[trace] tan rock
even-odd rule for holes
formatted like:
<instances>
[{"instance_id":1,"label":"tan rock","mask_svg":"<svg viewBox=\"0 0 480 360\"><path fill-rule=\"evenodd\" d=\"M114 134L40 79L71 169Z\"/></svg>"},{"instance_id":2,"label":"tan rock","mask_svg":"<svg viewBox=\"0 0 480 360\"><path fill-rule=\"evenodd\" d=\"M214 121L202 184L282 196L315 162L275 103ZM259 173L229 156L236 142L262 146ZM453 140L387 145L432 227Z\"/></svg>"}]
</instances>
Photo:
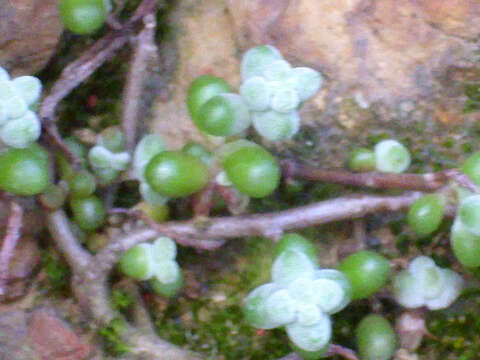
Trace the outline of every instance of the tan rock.
<instances>
[{"instance_id":1,"label":"tan rock","mask_svg":"<svg viewBox=\"0 0 480 360\"><path fill-rule=\"evenodd\" d=\"M0 66L6 67L13 76L29 74L33 74L42 69L50 58L56 47L63 29L59 16L57 8L58 0L12 0L8 1L0 1Z\"/></svg>"}]
</instances>

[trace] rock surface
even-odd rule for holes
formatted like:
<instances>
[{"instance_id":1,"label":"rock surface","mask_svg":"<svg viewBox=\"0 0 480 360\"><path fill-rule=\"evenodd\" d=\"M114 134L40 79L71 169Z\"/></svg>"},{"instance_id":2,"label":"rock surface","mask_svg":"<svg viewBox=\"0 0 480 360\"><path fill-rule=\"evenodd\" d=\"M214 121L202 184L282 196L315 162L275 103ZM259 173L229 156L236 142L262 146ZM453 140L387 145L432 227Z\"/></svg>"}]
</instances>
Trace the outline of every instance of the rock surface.
<instances>
[{"instance_id":1,"label":"rock surface","mask_svg":"<svg viewBox=\"0 0 480 360\"><path fill-rule=\"evenodd\" d=\"M29 74L34 74L43 68L55 50L63 29L58 13L57 6L58 0L11 0L9 1L0 1L0 66L6 67L13 76Z\"/></svg>"},{"instance_id":2,"label":"rock surface","mask_svg":"<svg viewBox=\"0 0 480 360\"><path fill-rule=\"evenodd\" d=\"M439 81L449 67L473 67L478 59L478 41L480 34L480 2L473 0L408 0L399 2L395 0L356 0L339 2L334 0L316 1L282 0L239 1L229 0L229 7L240 43L244 50L255 44L270 43L279 48L288 59L298 63L304 63L323 71L336 86L345 89L358 89L368 102L380 101L391 103L407 99L417 99L421 97L432 97L440 86Z\"/></svg>"}]
</instances>

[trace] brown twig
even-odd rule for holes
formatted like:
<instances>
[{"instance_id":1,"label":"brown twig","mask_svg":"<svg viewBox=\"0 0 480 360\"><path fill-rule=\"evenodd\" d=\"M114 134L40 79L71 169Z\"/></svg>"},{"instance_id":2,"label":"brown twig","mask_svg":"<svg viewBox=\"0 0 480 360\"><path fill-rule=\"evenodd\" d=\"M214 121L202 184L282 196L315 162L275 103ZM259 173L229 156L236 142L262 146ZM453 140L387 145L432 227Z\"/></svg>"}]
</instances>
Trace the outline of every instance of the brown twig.
<instances>
[{"instance_id":1,"label":"brown twig","mask_svg":"<svg viewBox=\"0 0 480 360\"><path fill-rule=\"evenodd\" d=\"M212 206L212 200L215 188L215 183L211 182L203 189L192 197L192 206L195 217L208 217Z\"/></svg>"},{"instance_id":2,"label":"brown twig","mask_svg":"<svg viewBox=\"0 0 480 360\"><path fill-rule=\"evenodd\" d=\"M335 344L331 344L327 352L327 356L333 356L338 355L346 359L351 360L359 360L359 359L354 351L348 348Z\"/></svg>"},{"instance_id":3,"label":"brown twig","mask_svg":"<svg viewBox=\"0 0 480 360\"><path fill-rule=\"evenodd\" d=\"M422 191L434 191L438 190L445 185L448 180L453 178L453 173L449 175L449 172L444 172L421 174L395 174L375 172L355 173L344 170L335 170L318 168L301 164L292 160L286 160L282 162L282 167L285 177L290 178L294 177L317 181L329 182L338 184L381 189L396 189Z\"/></svg>"},{"instance_id":4,"label":"brown twig","mask_svg":"<svg viewBox=\"0 0 480 360\"><path fill-rule=\"evenodd\" d=\"M110 271L124 252L136 244L150 240L155 237L161 235L170 237L182 245L206 249L208 245L215 249L219 244L217 239L228 239L259 235L274 238L278 237L284 231L324 224L336 221L359 218L368 214L374 213L396 211L409 207L423 193L414 192L396 196L353 196L324 201L284 211L270 213L238 216L210 218L204 223L199 223L195 221L174 221L162 223L156 223L147 216L141 213L137 215L150 227L143 229L139 229L106 245L96 256L89 269L90 277L94 278Z\"/></svg>"},{"instance_id":5,"label":"brown twig","mask_svg":"<svg viewBox=\"0 0 480 360\"><path fill-rule=\"evenodd\" d=\"M84 249L80 245L72 232L70 223L64 211L62 210L58 210L47 215L47 226L52 236L60 250L66 258L74 273L80 273L87 267L92 258L92 256Z\"/></svg>"},{"instance_id":6,"label":"brown twig","mask_svg":"<svg viewBox=\"0 0 480 360\"><path fill-rule=\"evenodd\" d=\"M136 39L136 45L133 58L131 62L123 95L123 109L121 119L122 127L126 138L125 142L127 151L132 152L135 146L136 137L138 122L140 111L140 104L145 82L147 78L147 69L149 61L157 55L157 48L155 44L154 38L156 26L156 20L154 14L150 13L143 18L144 27L138 35Z\"/></svg>"},{"instance_id":7,"label":"brown twig","mask_svg":"<svg viewBox=\"0 0 480 360\"><path fill-rule=\"evenodd\" d=\"M5 235L0 252L0 295L5 295L5 288L9 275L9 268L10 260L12 256L21 234L22 221L23 217L23 210L19 204L12 200L11 199L8 221Z\"/></svg>"},{"instance_id":8,"label":"brown twig","mask_svg":"<svg viewBox=\"0 0 480 360\"><path fill-rule=\"evenodd\" d=\"M353 350L335 344L331 344L329 347L325 356L329 357L337 355L349 360L359 360L356 354ZM302 357L295 353L291 353L277 360L302 360Z\"/></svg>"}]
</instances>

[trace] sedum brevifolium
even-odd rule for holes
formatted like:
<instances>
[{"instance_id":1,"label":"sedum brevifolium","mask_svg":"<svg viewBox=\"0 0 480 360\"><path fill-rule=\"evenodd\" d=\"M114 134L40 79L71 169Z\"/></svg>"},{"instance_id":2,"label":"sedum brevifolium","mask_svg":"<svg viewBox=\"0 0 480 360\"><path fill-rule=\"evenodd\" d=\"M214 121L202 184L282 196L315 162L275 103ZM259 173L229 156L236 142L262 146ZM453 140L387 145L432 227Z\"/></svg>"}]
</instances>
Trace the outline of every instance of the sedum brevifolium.
<instances>
[{"instance_id":1,"label":"sedum brevifolium","mask_svg":"<svg viewBox=\"0 0 480 360\"><path fill-rule=\"evenodd\" d=\"M138 280L150 280L152 287L156 293L169 297L175 295L181 287L183 280L181 269L176 261L177 248L175 242L171 239L167 237L159 237L151 244L145 243L137 245L131 248L124 254L119 263L119 268L125 275Z\"/></svg>"},{"instance_id":2,"label":"sedum brevifolium","mask_svg":"<svg viewBox=\"0 0 480 360\"><path fill-rule=\"evenodd\" d=\"M244 302L244 312L246 319L252 326L262 329L269 329L284 326L289 338L296 347L305 352L322 352L329 344L332 333L332 327L330 315L339 312L348 304L351 298L351 288L348 279L340 272L336 270L318 268L313 245L304 238L296 234L288 234L283 236L276 250L276 254L272 269L272 282L259 286L248 295Z\"/></svg>"},{"instance_id":3,"label":"sedum brevifolium","mask_svg":"<svg viewBox=\"0 0 480 360\"><path fill-rule=\"evenodd\" d=\"M231 88L223 79L210 75L203 75L198 77L192 82L188 91L187 104L190 115L193 121L200 130L207 134L215 136L230 136L240 134L252 124L258 134L267 140L276 141L288 140L298 132L300 125L298 110L303 102L314 96L322 86L323 78L321 74L315 70L305 67L293 67L285 60L277 49L269 45L263 45L251 48L244 54L241 65L242 81L239 90L239 95L233 93Z\"/></svg>"},{"instance_id":4,"label":"sedum brevifolium","mask_svg":"<svg viewBox=\"0 0 480 360\"><path fill-rule=\"evenodd\" d=\"M416 308L424 306L431 310L436 310L445 308L449 306L457 299L463 287L463 280L458 274L451 270L437 267L435 263L431 258L424 256L419 256L410 262L408 269L402 271L393 277L392 281L394 298L400 304L408 308Z\"/></svg>"},{"instance_id":5,"label":"sedum brevifolium","mask_svg":"<svg viewBox=\"0 0 480 360\"><path fill-rule=\"evenodd\" d=\"M373 150L366 148L354 148L350 154L347 162L350 169L356 172L365 172L374 170L386 173L402 173L410 166L411 158L409 151L405 146L396 140L392 139L385 139L376 144Z\"/></svg>"},{"instance_id":6,"label":"sedum brevifolium","mask_svg":"<svg viewBox=\"0 0 480 360\"><path fill-rule=\"evenodd\" d=\"M125 170L129 167L131 159L130 154L125 151L124 136L120 129L116 127L105 128L98 136L96 145L91 148L88 153L88 162L98 180L99 183L105 185L111 184L118 176L120 172Z\"/></svg>"}]
</instances>

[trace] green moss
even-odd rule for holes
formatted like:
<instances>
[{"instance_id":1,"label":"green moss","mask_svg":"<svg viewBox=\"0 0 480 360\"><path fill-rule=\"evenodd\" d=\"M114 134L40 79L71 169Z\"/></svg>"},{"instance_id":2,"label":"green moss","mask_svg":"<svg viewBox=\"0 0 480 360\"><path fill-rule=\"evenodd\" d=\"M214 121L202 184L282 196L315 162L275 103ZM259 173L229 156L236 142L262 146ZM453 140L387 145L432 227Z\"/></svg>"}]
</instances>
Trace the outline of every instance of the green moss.
<instances>
[{"instance_id":1,"label":"green moss","mask_svg":"<svg viewBox=\"0 0 480 360\"><path fill-rule=\"evenodd\" d=\"M466 84L464 90L465 94L467 97L467 99L465 103L464 110L465 113L471 113L471 112L480 110L480 84L470 83L471 84Z\"/></svg>"},{"instance_id":2,"label":"green moss","mask_svg":"<svg viewBox=\"0 0 480 360\"><path fill-rule=\"evenodd\" d=\"M42 266L47 276L48 281L52 291L59 294L67 295L69 291L70 279L71 274L70 269L63 259L59 255L52 247L42 251Z\"/></svg>"},{"instance_id":3,"label":"green moss","mask_svg":"<svg viewBox=\"0 0 480 360\"><path fill-rule=\"evenodd\" d=\"M478 334L480 331L479 302L480 288L468 288L457 302L455 306L445 311L429 313L429 317L427 322L430 332L440 340L426 338L419 352L426 359L435 359L442 358L448 360L472 360L477 359L480 352L480 344L478 341Z\"/></svg>"},{"instance_id":4,"label":"green moss","mask_svg":"<svg viewBox=\"0 0 480 360\"><path fill-rule=\"evenodd\" d=\"M133 300L129 294L116 289L112 291L112 294L110 299L111 307L117 310L124 310L131 306Z\"/></svg>"},{"instance_id":5,"label":"green moss","mask_svg":"<svg viewBox=\"0 0 480 360\"><path fill-rule=\"evenodd\" d=\"M114 319L106 326L99 328L98 333L102 339L105 351L110 355L115 356L119 356L129 352L129 348L127 344L122 340L122 334L126 327L126 323L121 319L117 318Z\"/></svg>"}]
</instances>

